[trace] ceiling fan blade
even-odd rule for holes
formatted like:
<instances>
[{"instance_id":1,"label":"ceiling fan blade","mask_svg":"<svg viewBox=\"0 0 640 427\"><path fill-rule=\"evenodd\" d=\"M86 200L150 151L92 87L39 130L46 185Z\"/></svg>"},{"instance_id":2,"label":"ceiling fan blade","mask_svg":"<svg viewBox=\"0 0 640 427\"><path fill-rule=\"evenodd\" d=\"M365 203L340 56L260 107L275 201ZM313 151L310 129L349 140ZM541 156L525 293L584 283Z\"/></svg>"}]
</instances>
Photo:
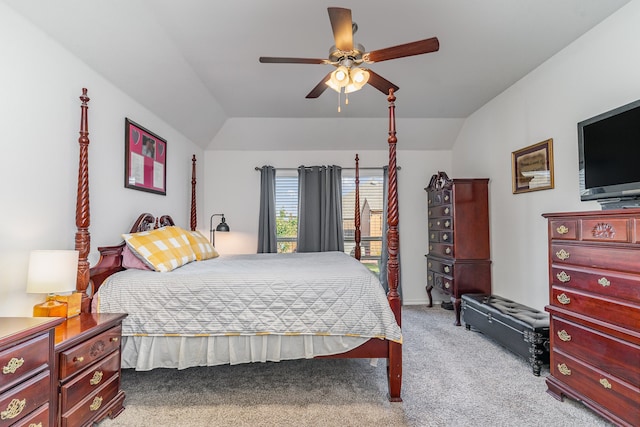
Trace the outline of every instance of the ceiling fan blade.
<instances>
[{"instance_id":1,"label":"ceiling fan blade","mask_svg":"<svg viewBox=\"0 0 640 427\"><path fill-rule=\"evenodd\" d=\"M404 44L378 50L372 51L363 55L366 62L379 62L387 60L422 54L438 51L439 49L439 42L436 36L428 39Z\"/></svg>"},{"instance_id":2,"label":"ceiling fan blade","mask_svg":"<svg viewBox=\"0 0 640 427\"><path fill-rule=\"evenodd\" d=\"M393 88L396 93L399 89L399 87L369 69L369 79L367 83L387 95L389 94L389 88Z\"/></svg>"},{"instance_id":3,"label":"ceiling fan blade","mask_svg":"<svg viewBox=\"0 0 640 427\"><path fill-rule=\"evenodd\" d=\"M353 26L351 13L350 9L334 7L329 7L328 10L330 20L332 28L336 47L340 50L347 52L353 50Z\"/></svg>"},{"instance_id":4,"label":"ceiling fan blade","mask_svg":"<svg viewBox=\"0 0 640 427\"><path fill-rule=\"evenodd\" d=\"M318 83L306 97L306 98L310 99L314 98L318 98L328 87L325 83L329 80L332 72L330 72Z\"/></svg>"},{"instance_id":5,"label":"ceiling fan blade","mask_svg":"<svg viewBox=\"0 0 640 427\"><path fill-rule=\"evenodd\" d=\"M260 63L284 63L307 64L323 64L328 61L324 59L306 58L299 58L277 57L260 57L259 60Z\"/></svg>"}]
</instances>

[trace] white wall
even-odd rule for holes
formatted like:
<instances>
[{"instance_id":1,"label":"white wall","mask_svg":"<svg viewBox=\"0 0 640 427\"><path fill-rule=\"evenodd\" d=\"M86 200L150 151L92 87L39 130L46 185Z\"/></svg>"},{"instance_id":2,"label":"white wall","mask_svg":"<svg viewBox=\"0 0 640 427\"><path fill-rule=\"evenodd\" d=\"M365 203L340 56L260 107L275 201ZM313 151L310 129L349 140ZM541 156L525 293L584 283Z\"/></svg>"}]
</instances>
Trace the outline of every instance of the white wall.
<instances>
[{"instance_id":1,"label":"white wall","mask_svg":"<svg viewBox=\"0 0 640 427\"><path fill-rule=\"evenodd\" d=\"M78 165L78 143L80 119L80 97L82 87L89 88L89 145L92 262L97 259L96 247L120 243L120 234L127 231L140 212L147 211L157 215L168 213L180 224L188 225L190 197L191 155L195 154L201 159L202 151L66 51L4 4L0 2L0 50L3 59L0 69L0 142L2 149L0 164L2 211L0 225L0 316L31 316L32 305L43 300L44 296L25 294L25 287L29 251L35 249L73 249L75 240L75 211ZM167 139L167 197L124 188L124 117L128 117Z\"/></svg>"},{"instance_id":2,"label":"white wall","mask_svg":"<svg viewBox=\"0 0 640 427\"><path fill-rule=\"evenodd\" d=\"M540 215L547 212L599 210L600 206L594 202L579 201L577 122L640 98L640 24L640 0L634 0L473 114L466 121L453 149L453 176L486 176L490 178L491 243L493 265L493 293L542 309L548 300L547 243L546 221ZM511 152L549 138L554 139L555 189L513 195L511 187Z\"/></svg>"},{"instance_id":3,"label":"white wall","mask_svg":"<svg viewBox=\"0 0 640 427\"><path fill-rule=\"evenodd\" d=\"M255 166L271 165L277 168L296 167L302 164L308 165L335 164L345 167L354 167L356 151L205 151L205 183L207 190L205 205L207 215L214 213L224 213L231 229L231 233L216 233L216 247L222 253L255 253L257 248L258 218L260 191L260 173L254 170ZM403 288L403 299L405 304L419 304L428 301L425 290L426 274L425 258L427 237L426 214L426 194L424 190L431 176L439 170L450 169L451 156L449 151L397 151L397 163L402 168L398 175L398 189L400 224L401 279ZM388 164L388 152L386 148L386 134L382 134L381 143L374 143L382 150L358 151L361 167L379 167ZM402 144L400 123L398 129L398 147ZM255 138L261 137L259 129L255 128ZM299 129L301 135L305 135L305 129ZM293 119L288 125L297 126ZM214 225L220 219L215 217ZM253 128L246 126L243 131Z\"/></svg>"}]
</instances>

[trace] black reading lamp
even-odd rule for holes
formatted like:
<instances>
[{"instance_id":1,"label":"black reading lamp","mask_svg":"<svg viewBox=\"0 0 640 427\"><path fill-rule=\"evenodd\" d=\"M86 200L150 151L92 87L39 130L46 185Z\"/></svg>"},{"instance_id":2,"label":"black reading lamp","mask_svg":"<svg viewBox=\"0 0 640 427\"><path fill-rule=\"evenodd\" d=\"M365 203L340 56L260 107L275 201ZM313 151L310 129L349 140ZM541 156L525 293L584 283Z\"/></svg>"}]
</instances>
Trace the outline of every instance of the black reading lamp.
<instances>
[{"instance_id":1,"label":"black reading lamp","mask_svg":"<svg viewBox=\"0 0 640 427\"><path fill-rule=\"evenodd\" d=\"M210 239L211 243L215 248L215 231L222 232L229 232L230 230L228 225L227 225L225 217L223 213L219 214L212 214L210 218ZM221 221L214 230L213 225L213 218L216 216L222 216Z\"/></svg>"}]
</instances>

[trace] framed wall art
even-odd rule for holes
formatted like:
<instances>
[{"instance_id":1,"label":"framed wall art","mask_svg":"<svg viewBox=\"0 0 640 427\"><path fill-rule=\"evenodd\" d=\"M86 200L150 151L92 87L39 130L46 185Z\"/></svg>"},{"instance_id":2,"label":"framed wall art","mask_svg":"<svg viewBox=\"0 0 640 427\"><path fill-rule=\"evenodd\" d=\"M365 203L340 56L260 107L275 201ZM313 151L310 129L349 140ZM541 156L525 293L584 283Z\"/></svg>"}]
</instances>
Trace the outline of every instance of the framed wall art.
<instances>
[{"instance_id":1,"label":"framed wall art","mask_svg":"<svg viewBox=\"0 0 640 427\"><path fill-rule=\"evenodd\" d=\"M164 195L166 195L166 170L167 144L166 140L162 138L127 118L125 118L125 187L138 190Z\"/></svg>"},{"instance_id":2,"label":"framed wall art","mask_svg":"<svg viewBox=\"0 0 640 427\"><path fill-rule=\"evenodd\" d=\"M512 186L513 194L550 189L554 188L553 153L553 139L549 139L516 151L512 152Z\"/></svg>"}]
</instances>

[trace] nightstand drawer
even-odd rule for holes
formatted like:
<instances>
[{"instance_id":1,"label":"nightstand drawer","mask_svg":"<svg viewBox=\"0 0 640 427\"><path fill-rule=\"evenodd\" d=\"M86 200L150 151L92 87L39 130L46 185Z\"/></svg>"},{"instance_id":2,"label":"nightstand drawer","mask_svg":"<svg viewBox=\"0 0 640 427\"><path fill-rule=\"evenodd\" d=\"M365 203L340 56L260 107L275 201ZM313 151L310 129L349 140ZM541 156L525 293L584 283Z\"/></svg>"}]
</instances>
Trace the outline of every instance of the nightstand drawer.
<instances>
[{"instance_id":1,"label":"nightstand drawer","mask_svg":"<svg viewBox=\"0 0 640 427\"><path fill-rule=\"evenodd\" d=\"M612 247L608 245L600 244L578 244L570 243L552 242L550 249L552 262L553 266L564 265L568 264L572 265L634 273L640 272L640 263L638 263L638 247Z\"/></svg>"},{"instance_id":2,"label":"nightstand drawer","mask_svg":"<svg viewBox=\"0 0 640 427\"><path fill-rule=\"evenodd\" d=\"M106 331L87 341L68 350L61 352L59 357L60 371L59 369L60 380L64 381L68 377L81 370L119 348L120 344L121 326L119 325Z\"/></svg>"},{"instance_id":3,"label":"nightstand drawer","mask_svg":"<svg viewBox=\"0 0 640 427\"><path fill-rule=\"evenodd\" d=\"M0 390L15 384L28 376L47 368L49 361L49 335L44 334L8 349L0 353Z\"/></svg>"},{"instance_id":4,"label":"nightstand drawer","mask_svg":"<svg viewBox=\"0 0 640 427\"><path fill-rule=\"evenodd\" d=\"M49 421L50 413L48 404L45 404L19 422L11 427L46 427L50 426Z\"/></svg>"},{"instance_id":5,"label":"nightstand drawer","mask_svg":"<svg viewBox=\"0 0 640 427\"><path fill-rule=\"evenodd\" d=\"M62 413L61 420L61 427L74 427L83 425L88 420L92 418L102 408L112 402L118 394L120 381L119 375L115 375L98 389L89 395L70 410Z\"/></svg>"},{"instance_id":6,"label":"nightstand drawer","mask_svg":"<svg viewBox=\"0 0 640 427\"><path fill-rule=\"evenodd\" d=\"M17 386L0 396L0 426L3 427L12 425L29 414L40 406L48 402L50 397L50 376L48 370L27 381Z\"/></svg>"},{"instance_id":7,"label":"nightstand drawer","mask_svg":"<svg viewBox=\"0 0 640 427\"><path fill-rule=\"evenodd\" d=\"M101 385L108 382L112 377L117 375L120 371L120 352L116 351L95 365L60 388L61 400L61 411L66 412L74 406L86 396L90 394Z\"/></svg>"}]
</instances>

